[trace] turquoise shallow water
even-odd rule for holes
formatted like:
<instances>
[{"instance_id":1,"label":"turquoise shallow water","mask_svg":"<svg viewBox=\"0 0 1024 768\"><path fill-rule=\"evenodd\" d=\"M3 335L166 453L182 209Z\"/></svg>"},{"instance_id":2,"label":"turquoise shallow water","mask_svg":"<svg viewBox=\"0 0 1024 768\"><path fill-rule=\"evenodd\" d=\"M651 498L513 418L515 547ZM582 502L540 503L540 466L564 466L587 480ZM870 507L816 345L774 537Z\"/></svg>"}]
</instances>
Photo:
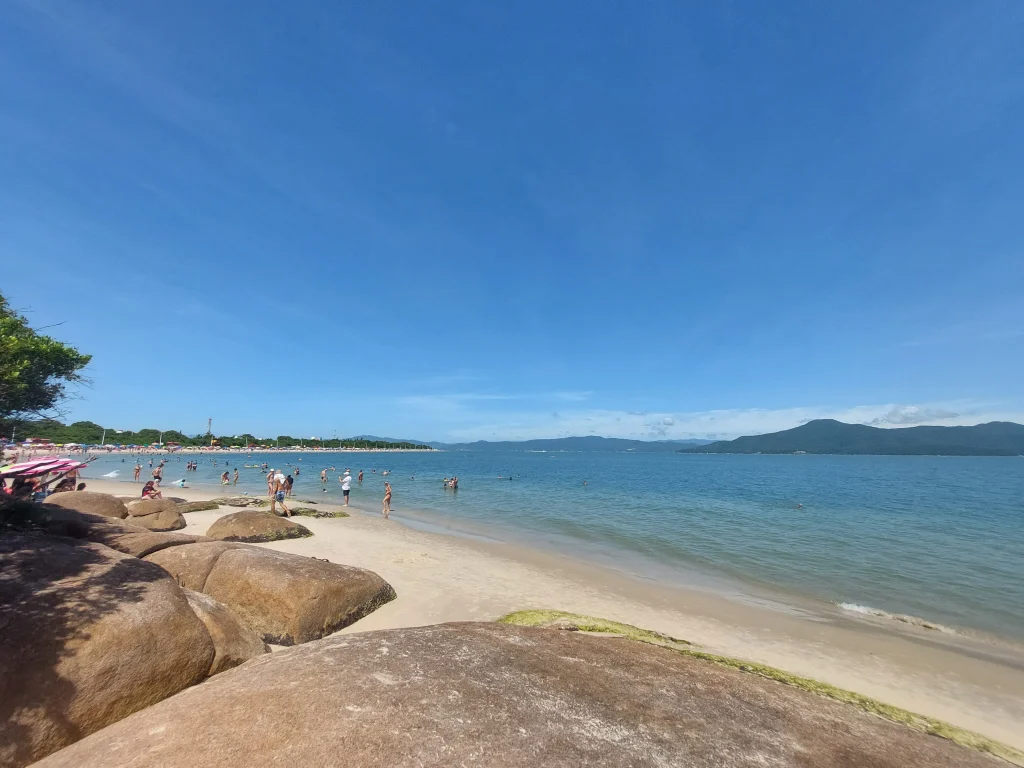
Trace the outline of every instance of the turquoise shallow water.
<instances>
[{"instance_id":1,"label":"turquoise shallow water","mask_svg":"<svg viewBox=\"0 0 1024 768\"><path fill-rule=\"evenodd\" d=\"M629 560L634 570L659 578L702 572L799 596L922 617L934 622L1024 640L1024 458L821 456L748 456L614 453L439 452L368 454L273 454L216 458L199 457L200 471L188 475L189 484L215 484L224 466L240 468L239 490L262 493L265 486L260 470L243 468L266 460L274 467L301 466L295 490L297 498L340 500L336 475L346 466L365 469L364 483L353 491L353 503L368 508L380 503L384 468L390 469L396 515L418 510L417 519L603 560ZM117 456L99 459L87 474L94 477L113 470L130 480L132 463ZM443 490L441 478L455 474L461 479L458 494ZM186 475L174 456L164 477L170 482ZM323 494L318 471L332 465L337 468Z\"/></svg>"}]
</instances>

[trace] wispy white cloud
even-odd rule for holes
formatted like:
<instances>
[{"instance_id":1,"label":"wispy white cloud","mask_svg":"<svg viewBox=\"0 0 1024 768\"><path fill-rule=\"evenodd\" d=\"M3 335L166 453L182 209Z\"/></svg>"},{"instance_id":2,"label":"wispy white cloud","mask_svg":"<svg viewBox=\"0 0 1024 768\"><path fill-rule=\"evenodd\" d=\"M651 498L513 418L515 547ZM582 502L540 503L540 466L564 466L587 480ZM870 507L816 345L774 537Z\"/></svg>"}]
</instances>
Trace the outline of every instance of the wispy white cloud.
<instances>
[{"instance_id":1,"label":"wispy white cloud","mask_svg":"<svg viewBox=\"0 0 1024 768\"><path fill-rule=\"evenodd\" d=\"M528 392L512 393L481 391L470 391L468 392L405 395L398 398L398 404L406 406L419 406L435 409L458 409L477 403L493 401L582 402L590 398L593 392L589 391Z\"/></svg>"},{"instance_id":2,"label":"wispy white cloud","mask_svg":"<svg viewBox=\"0 0 1024 768\"><path fill-rule=\"evenodd\" d=\"M477 409L469 403L460 408L448 438L459 440L492 439L529 439L591 434L636 439L676 439L695 438L728 439L743 435L768 433L795 427L814 419L830 418L841 421L889 428L923 424L968 425L999 420L1024 422L1024 408L976 401L957 401L948 403L859 405L851 407L812 406L777 409L728 409L694 412L641 412L596 409L580 410L495 412L485 408Z\"/></svg>"}]
</instances>

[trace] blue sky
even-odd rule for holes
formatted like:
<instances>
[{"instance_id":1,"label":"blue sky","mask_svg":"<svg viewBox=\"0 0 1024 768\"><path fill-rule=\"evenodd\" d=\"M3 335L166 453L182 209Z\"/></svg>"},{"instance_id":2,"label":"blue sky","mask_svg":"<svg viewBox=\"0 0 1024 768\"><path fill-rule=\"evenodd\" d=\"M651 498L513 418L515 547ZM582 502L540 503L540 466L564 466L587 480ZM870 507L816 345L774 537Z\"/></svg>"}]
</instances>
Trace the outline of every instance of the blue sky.
<instances>
[{"instance_id":1,"label":"blue sky","mask_svg":"<svg viewBox=\"0 0 1024 768\"><path fill-rule=\"evenodd\" d=\"M93 354L92 383L70 407L70 416L124 429L152 426L200 432L212 416L216 432L307 435L371 433L427 439L519 438L587 434L648 438L733 435L787 428L821 415L884 425L1024 419L1024 4L1019 2L781 3L268 3L7 0L0 10L0 289L37 324Z\"/></svg>"}]
</instances>

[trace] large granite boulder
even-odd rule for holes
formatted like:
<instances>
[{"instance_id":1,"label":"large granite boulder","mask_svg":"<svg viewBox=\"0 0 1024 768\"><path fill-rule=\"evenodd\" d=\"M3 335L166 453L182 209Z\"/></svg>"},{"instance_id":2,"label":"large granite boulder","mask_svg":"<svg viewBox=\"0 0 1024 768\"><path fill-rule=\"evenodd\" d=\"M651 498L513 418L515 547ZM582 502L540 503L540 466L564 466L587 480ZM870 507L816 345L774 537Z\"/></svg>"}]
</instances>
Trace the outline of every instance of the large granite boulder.
<instances>
[{"instance_id":1,"label":"large granite boulder","mask_svg":"<svg viewBox=\"0 0 1024 768\"><path fill-rule=\"evenodd\" d=\"M267 512L252 510L244 510L226 515L216 520L206 533L207 537L216 540L240 542L258 543L311 536L312 532L304 526L287 519Z\"/></svg>"},{"instance_id":2,"label":"large granite boulder","mask_svg":"<svg viewBox=\"0 0 1024 768\"><path fill-rule=\"evenodd\" d=\"M362 767L466 765L561 768L584 766L685 766L695 768L758 766L814 768L995 768L992 758L815 694L649 644L556 630L465 623L337 636L259 659L145 710L46 759L38 768L194 768L349 765Z\"/></svg>"},{"instance_id":3,"label":"large granite boulder","mask_svg":"<svg viewBox=\"0 0 1024 768\"><path fill-rule=\"evenodd\" d=\"M255 631L241 622L233 611L207 595L186 588L184 592L190 606L203 623L210 635L215 649L215 654L208 673L211 676L239 665L256 656L269 652L269 648Z\"/></svg>"},{"instance_id":4,"label":"large granite boulder","mask_svg":"<svg viewBox=\"0 0 1024 768\"><path fill-rule=\"evenodd\" d=\"M155 565L90 542L50 536L13 534L0 537L0 766L23 766L205 678L215 654L213 640L174 580Z\"/></svg>"},{"instance_id":5,"label":"large granite boulder","mask_svg":"<svg viewBox=\"0 0 1024 768\"><path fill-rule=\"evenodd\" d=\"M320 638L354 622L396 597L394 589L375 573L362 569L247 545L225 542L200 542L187 546L164 549L147 556L147 560L164 568L183 586L208 595L232 609L245 624L253 628L268 643L291 645Z\"/></svg>"},{"instance_id":6,"label":"large granite boulder","mask_svg":"<svg viewBox=\"0 0 1024 768\"><path fill-rule=\"evenodd\" d=\"M182 587L199 592L205 592L206 582L221 556L227 550L245 547L247 545L235 543L207 541L181 548L179 552L162 554L158 552L147 555L145 559L158 565L171 574Z\"/></svg>"},{"instance_id":7,"label":"large granite boulder","mask_svg":"<svg viewBox=\"0 0 1024 768\"><path fill-rule=\"evenodd\" d=\"M171 499L140 499L130 502L127 507L130 522L153 531L169 531L178 530L186 526L186 521L179 510L176 502Z\"/></svg>"},{"instance_id":8,"label":"large granite boulder","mask_svg":"<svg viewBox=\"0 0 1024 768\"><path fill-rule=\"evenodd\" d=\"M57 507L46 507L46 533L86 540L101 544L124 554L141 557L163 548L207 540L203 537L176 533L151 531L133 523L136 518L122 520L81 513Z\"/></svg>"},{"instance_id":9,"label":"large granite boulder","mask_svg":"<svg viewBox=\"0 0 1024 768\"><path fill-rule=\"evenodd\" d=\"M106 517L125 519L128 515L128 511L124 502L120 499L108 494L86 491L67 491L52 494L46 498L46 503L80 512L98 515Z\"/></svg>"}]
</instances>

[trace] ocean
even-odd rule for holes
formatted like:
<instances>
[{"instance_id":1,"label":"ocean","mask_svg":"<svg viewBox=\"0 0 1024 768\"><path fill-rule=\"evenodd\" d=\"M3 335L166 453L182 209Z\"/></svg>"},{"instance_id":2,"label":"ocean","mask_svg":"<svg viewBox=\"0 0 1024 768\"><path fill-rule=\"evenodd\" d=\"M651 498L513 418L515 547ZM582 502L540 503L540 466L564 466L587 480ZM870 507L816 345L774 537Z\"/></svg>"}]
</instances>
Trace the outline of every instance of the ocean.
<instances>
[{"instance_id":1,"label":"ocean","mask_svg":"<svg viewBox=\"0 0 1024 768\"><path fill-rule=\"evenodd\" d=\"M972 457L655 454L651 453L461 452L301 453L170 457L164 489L173 495L171 482L186 476L189 486L218 486L220 472L238 467L241 481L231 492L265 493L265 479L255 466L264 461L283 470L299 466L294 499L341 501L338 476L345 466L364 471L364 482L352 491L352 504L366 510L380 510L385 468L394 490L393 517L414 526L552 550L623 570L642 578L725 590L737 594L826 601L851 612L919 618L954 631L978 632L1024 641L1024 458ZM85 474L94 478L114 470L119 480L131 480L132 459L114 455L101 457ZM443 477L459 476L458 492L444 490ZM185 475L184 466L189 457L199 460L199 471ZM325 487L320 484L320 469L336 467ZM150 473L147 456L142 477Z\"/></svg>"}]
</instances>

